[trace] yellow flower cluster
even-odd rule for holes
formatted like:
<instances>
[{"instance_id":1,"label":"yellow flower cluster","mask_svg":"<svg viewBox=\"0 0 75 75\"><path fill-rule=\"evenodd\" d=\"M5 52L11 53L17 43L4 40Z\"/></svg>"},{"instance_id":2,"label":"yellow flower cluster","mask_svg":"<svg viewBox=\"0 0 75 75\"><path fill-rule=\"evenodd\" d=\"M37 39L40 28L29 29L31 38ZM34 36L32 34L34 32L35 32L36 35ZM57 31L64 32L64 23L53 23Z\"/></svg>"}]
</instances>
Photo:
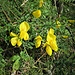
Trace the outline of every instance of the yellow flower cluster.
<instances>
[{"instance_id":1,"label":"yellow flower cluster","mask_svg":"<svg viewBox=\"0 0 75 75\"><path fill-rule=\"evenodd\" d=\"M29 40L29 36L28 31L30 28L30 27L28 23L24 21L24 22L21 23L19 27L20 33L16 34L12 32L11 31L10 35L12 38L11 37L11 42L12 46L18 45L19 46L23 45L22 44L22 39L27 40ZM54 30L51 28L48 32L47 36L46 41L43 47L47 48L46 49L47 54L51 56L52 54L52 50L57 51L58 51L58 48L56 40L56 36L54 34ZM38 48L41 46L42 37L39 35L35 38L35 47ZM35 18L39 18L41 15L41 10L37 10L32 13L32 14ZM39 5L39 7L42 7L43 3L43 0L40 0ZM61 25L59 21L55 22L57 23L57 27L58 29Z\"/></svg>"},{"instance_id":2,"label":"yellow flower cluster","mask_svg":"<svg viewBox=\"0 0 75 75\"><path fill-rule=\"evenodd\" d=\"M52 50L57 51L58 51L58 48L56 40L56 36L54 34L54 30L51 28L48 32L46 42L43 47L46 47L46 50L47 54L51 56L52 54ZM35 44L36 48L40 47L42 39L42 37L41 36L37 36L35 39Z\"/></svg>"},{"instance_id":3,"label":"yellow flower cluster","mask_svg":"<svg viewBox=\"0 0 75 75\"><path fill-rule=\"evenodd\" d=\"M32 14L35 18L39 18L41 15L41 10L36 10L35 11L34 10ZM43 3L44 3L43 0L40 0L39 3L39 7L42 7Z\"/></svg>"},{"instance_id":4,"label":"yellow flower cluster","mask_svg":"<svg viewBox=\"0 0 75 75\"><path fill-rule=\"evenodd\" d=\"M10 35L12 38L11 37L11 42L12 46L15 46L17 44L19 46L23 45L22 44L22 39L27 40L29 39L29 34L27 32L30 28L29 24L26 22L22 22L19 27L20 31L20 33L16 34L12 32L11 31Z\"/></svg>"}]
</instances>

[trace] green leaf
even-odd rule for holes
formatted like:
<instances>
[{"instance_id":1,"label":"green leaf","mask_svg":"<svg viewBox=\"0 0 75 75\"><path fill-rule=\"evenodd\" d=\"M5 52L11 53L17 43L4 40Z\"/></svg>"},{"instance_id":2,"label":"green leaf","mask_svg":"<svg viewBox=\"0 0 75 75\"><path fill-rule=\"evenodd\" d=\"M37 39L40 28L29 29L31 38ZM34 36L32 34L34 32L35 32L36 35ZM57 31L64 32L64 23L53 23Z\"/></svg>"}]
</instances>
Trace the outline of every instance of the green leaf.
<instances>
[{"instance_id":1,"label":"green leaf","mask_svg":"<svg viewBox=\"0 0 75 75\"><path fill-rule=\"evenodd\" d=\"M0 53L4 52L3 51L2 47L1 49L0 47Z\"/></svg>"},{"instance_id":2,"label":"green leaf","mask_svg":"<svg viewBox=\"0 0 75 75\"><path fill-rule=\"evenodd\" d=\"M11 59L12 61L16 61L17 59L20 60L20 56L18 55L14 55Z\"/></svg>"},{"instance_id":3,"label":"green leaf","mask_svg":"<svg viewBox=\"0 0 75 75\"><path fill-rule=\"evenodd\" d=\"M23 51L21 51L20 54L21 58L26 61L30 59L28 58L30 58L28 54L27 54Z\"/></svg>"},{"instance_id":4,"label":"green leaf","mask_svg":"<svg viewBox=\"0 0 75 75\"><path fill-rule=\"evenodd\" d=\"M20 66L20 62L18 58L14 63L13 66L13 70L18 70Z\"/></svg>"}]
</instances>

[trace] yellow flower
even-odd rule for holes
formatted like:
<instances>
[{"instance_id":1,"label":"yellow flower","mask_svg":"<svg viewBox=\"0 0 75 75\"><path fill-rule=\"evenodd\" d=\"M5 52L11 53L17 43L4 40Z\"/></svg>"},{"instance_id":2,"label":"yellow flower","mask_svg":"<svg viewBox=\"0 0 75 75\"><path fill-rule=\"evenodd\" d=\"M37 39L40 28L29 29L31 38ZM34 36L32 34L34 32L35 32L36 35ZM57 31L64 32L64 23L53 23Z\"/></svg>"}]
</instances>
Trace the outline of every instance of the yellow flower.
<instances>
[{"instance_id":1,"label":"yellow flower","mask_svg":"<svg viewBox=\"0 0 75 75\"><path fill-rule=\"evenodd\" d=\"M59 24L60 25L56 25L56 28L60 28L61 25Z\"/></svg>"},{"instance_id":2,"label":"yellow flower","mask_svg":"<svg viewBox=\"0 0 75 75\"><path fill-rule=\"evenodd\" d=\"M57 23L56 28L60 28L61 24L59 21L56 21L56 25Z\"/></svg>"},{"instance_id":3,"label":"yellow flower","mask_svg":"<svg viewBox=\"0 0 75 75\"><path fill-rule=\"evenodd\" d=\"M21 23L19 28L21 33L21 31L26 31L27 32L30 28L29 24L28 23L24 21L24 22Z\"/></svg>"},{"instance_id":4,"label":"yellow flower","mask_svg":"<svg viewBox=\"0 0 75 75\"><path fill-rule=\"evenodd\" d=\"M51 56L52 54L52 50L50 46L48 45L47 44L46 49L47 54Z\"/></svg>"},{"instance_id":5,"label":"yellow flower","mask_svg":"<svg viewBox=\"0 0 75 75\"><path fill-rule=\"evenodd\" d=\"M26 22L22 22L20 25L19 30L20 28L20 38L25 40L29 40L29 34L27 32L30 28L29 24Z\"/></svg>"},{"instance_id":6,"label":"yellow flower","mask_svg":"<svg viewBox=\"0 0 75 75\"><path fill-rule=\"evenodd\" d=\"M61 36L66 39L69 37L65 35Z\"/></svg>"},{"instance_id":7,"label":"yellow flower","mask_svg":"<svg viewBox=\"0 0 75 75\"><path fill-rule=\"evenodd\" d=\"M41 15L41 11L39 10L37 10L33 12L32 15L37 18L39 18Z\"/></svg>"},{"instance_id":8,"label":"yellow flower","mask_svg":"<svg viewBox=\"0 0 75 75\"><path fill-rule=\"evenodd\" d=\"M36 48L40 47L42 39L42 37L41 36L37 36L35 39L35 44Z\"/></svg>"},{"instance_id":9,"label":"yellow flower","mask_svg":"<svg viewBox=\"0 0 75 75\"><path fill-rule=\"evenodd\" d=\"M39 5L39 7L42 7L43 3L44 3L43 0L40 0Z\"/></svg>"},{"instance_id":10,"label":"yellow flower","mask_svg":"<svg viewBox=\"0 0 75 75\"><path fill-rule=\"evenodd\" d=\"M49 43L49 44L53 50L57 51L58 49L56 41L56 36L51 34L49 35L47 35L47 40Z\"/></svg>"},{"instance_id":11,"label":"yellow flower","mask_svg":"<svg viewBox=\"0 0 75 75\"><path fill-rule=\"evenodd\" d=\"M13 38L11 38L11 42L12 46L15 46L17 43L17 39L19 38L15 37Z\"/></svg>"},{"instance_id":12,"label":"yellow flower","mask_svg":"<svg viewBox=\"0 0 75 75\"><path fill-rule=\"evenodd\" d=\"M18 35L14 34L16 33L11 32L10 35L11 36L14 38L11 38L11 42L12 46L15 46L17 44L19 46L21 46L22 43L19 38Z\"/></svg>"},{"instance_id":13,"label":"yellow flower","mask_svg":"<svg viewBox=\"0 0 75 75\"><path fill-rule=\"evenodd\" d=\"M68 20L68 22L73 23L75 23L75 20Z\"/></svg>"},{"instance_id":14,"label":"yellow flower","mask_svg":"<svg viewBox=\"0 0 75 75\"><path fill-rule=\"evenodd\" d=\"M56 24L62 24L58 21L56 21Z\"/></svg>"},{"instance_id":15,"label":"yellow flower","mask_svg":"<svg viewBox=\"0 0 75 75\"><path fill-rule=\"evenodd\" d=\"M46 50L47 54L51 56L52 54L52 50L57 51L58 51L58 48L56 40L56 36L54 34L54 30L51 28L48 32L47 37L47 41L44 45L45 48L46 46Z\"/></svg>"},{"instance_id":16,"label":"yellow flower","mask_svg":"<svg viewBox=\"0 0 75 75\"><path fill-rule=\"evenodd\" d=\"M20 38L25 40L29 40L29 36L27 32L23 31L21 31L20 34Z\"/></svg>"}]
</instances>

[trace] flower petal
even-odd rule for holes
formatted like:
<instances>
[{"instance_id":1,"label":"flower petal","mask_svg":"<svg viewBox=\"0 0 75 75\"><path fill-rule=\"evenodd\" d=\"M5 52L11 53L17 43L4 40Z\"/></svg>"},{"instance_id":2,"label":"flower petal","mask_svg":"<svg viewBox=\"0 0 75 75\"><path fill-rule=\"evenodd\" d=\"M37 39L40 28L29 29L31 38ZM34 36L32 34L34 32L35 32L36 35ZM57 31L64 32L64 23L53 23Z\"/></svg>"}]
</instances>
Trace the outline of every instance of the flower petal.
<instances>
[{"instance_id":1,"label":"flower petal","mask_svg":"<svg viewBox=\"0 0 75 75\"><path fill-rule=\"evenodd\" d=\"M65 35L61 36L66 39L69 37Z\"/></svg>"},{"instance_id":2,"label":"flower petal","mask_svg":"<svg viewBox=\"0 0 75 75\"><path fill-rule=\"evenodd\" d=\"M20 47L22 45L22 41L21 43L20 39L17 40L17 45Z\"/></svg>"},{"instance_id":3,"label":"flower petal","mask_svg":"<svg viewBox=\"0 0 75 75\"><path fill-rule=\"evenodd\" d=\"M49 29L48 34L54 34L54 29L50 28L50 31Z\"/></svg>"},{"instance_id":4,"label":"flower petal","mask_svg":"<svg viewBox=\"0 0 75 75\"><path fill-rule=\"evenodd\" d=\"M35 42L36 49L37 48L39 48L41 44L41 40L39 39L38 38Z\"/></svg>"},{"instance_id":5,"label":"flower petal","mask_svg":"<svg viewBox=\"0 0 75 75\"><path fill-rule=\"evenodd\" d=\"M42 39L42 37L40 35L36 37L35 40L35 44L36 48L40 47Z\"/></svg>"},{"instance_id":6,"label":"flower petal","mask_svg":"<svg viewBox=\"0 0 75 75\"><path fill-rule=\"evenodd\" d=\"M26 40L30 39L29 38L29 36L27 32L23 31L21 31L20 34L20 38Z\"/></svg>"},{"instance_id":7,"label":"flower petal","mask_svg":"<svg viewBox=\"0 0 75 75\"><path fill-rule=\"evenodd\" d=\"M11 42L12 46L14 46L18 43L17 42L18 37L13 37L15 38L11 38Z\"/></svg>"},{"instance_id":8,"label":"flower petal","mask_svg":"<svg viewBox=\"0 0 75 75\"><path fill-rule=\"evenodd\" d=\"M23 39L25 35L25 31L21 31L20 34L20 38Z\"/></svg>"},{"instance_id":9,"label":"flower petal","mask_svg":"<svg viewBox=\"0 0 75 75\"><path fill-rule=\"evenodd\" d=\"M24 40L29 40L29 35L26 31L24 35Z\"/></svg>"},{"instance_id":10,"label":"flower petal","mask_svg":"<svg viewBox=\"0 0 75 75\"><path fill-rule=\"evenodd\" d=\"M47 41L49 42L53 40L56 40L56 36L52 34L48 34L47 37Z\"/></svg>"},{"instance_id":11,"label":"flower petal","mask_svg":"<svg viewBox=\"0 0 75 75\"><path fill-rule=\"evenodd\" d=\"M42 40L42 38L39 34L35 39L35 40L39 39Z\"/></svg>"},{"instance_id":12,"label":"flower petal","mask_svg":"<svg viewBox=\"0 0 75 75\"><path fill-rule=\"evenodd\" d=\"M60 25L56 25L56 28L60 28L61 25L59 24Z\"/></svg>"},{"instance_id":13,"label":"flower petal","mask_svg":"<svg viewBox=\"0 0 75 75\"><path fill-rule=\"evenodd\" d=\"M73 23L75 23L75 20L68 20L68 22Z\"/></svg>"},{"instance_id":14,"label":"flower petal","mask_svg":"<svg viewBox=\"0 0 75 75\"><path fill-rule=\"evenodd\" d=\"M37 10L33 12L32 15L37 18L39 18L41 15L41 11L39 10Z\"/></svg>"},{"instance_id":15,"label":"flower petal","mask_svg":"<svg viewBox=\"0 0 75 75\"><path fill-rule=\"evenodd\" d=\"M15 33L11 32L10 35L11 36L17 36Z\"/></svg>"},{"instance_id":16,"label":"flower petal","mask_svg":"<svg viewBox=\"0 0 75 75\"><path fill-rule=\"evenodd\" d=\"M56 21L57 26L59 23L60 25L62 24L58 21Z\"/></svg>"},{"instance_id":17,"label":"flower petal","mask_svg":"<svg viewBox=\"0 0 75 75\"><path fill-rule=\"evenodd\" d=\"M58 51L58 47L56 41L57 40L54 40L49 43L51 47L54 51Z\"/></svg>"},{"instance_id":18,"label":"flower petal","mask_svg":"<svg viewBox=\"0 0 75 75\"><path fill-rule=\"evenodd\" d=\"M24 21L24 22L21 23L19 29L20 27L20 31L26 31L27 32L30 28L29 24L28 23Z\"/></svg>"},{"instance_id":19,"label":"flower petal","mask_svg":"<svg viewBox=\"0 0 75 75\"><path fill-rule=\"evenodd\" d=\"M47 44L46 49L47 54L51 56L52 54L52 50L50 46L48 45Z\"/></svg>"}]
</instances>

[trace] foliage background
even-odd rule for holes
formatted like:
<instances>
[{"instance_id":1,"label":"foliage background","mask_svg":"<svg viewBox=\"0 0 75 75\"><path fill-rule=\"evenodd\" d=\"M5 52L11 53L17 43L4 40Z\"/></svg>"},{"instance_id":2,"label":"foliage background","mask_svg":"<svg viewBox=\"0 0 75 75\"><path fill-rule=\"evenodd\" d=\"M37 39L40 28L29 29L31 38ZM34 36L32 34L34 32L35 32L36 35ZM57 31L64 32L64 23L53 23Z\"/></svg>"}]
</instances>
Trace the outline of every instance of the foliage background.
<instances>
[{"instance_id":1,"label":"foliage background","mask_svg":"<svg viewBox=\"0 0 75 75\"><path fill-rule=\"evenodd\" d=\"M75 5L73 5L73 4L70 0L64 0L64 9L62 14L60 18L58 19L57 16L57 9L56 11L55 6L52 6L52 4L50 0L44 0L44 2L43 7L39 8L38 6L39 4L39 0L29 0L22 6L24 0L0 0L0 75L10 75L15 73L17 75L52 75L74 75L75 73L75 38L75 31L74 26L75 28L75 23L69 23L68 20L71 19L75 19L75 15L74 17L75 12L74 9L75 9ZM57 37L57 41L59 49L59 51L55 53L54 51L53 54L51 57L46 54L45 56L44 52L45 54L45 50L41 47L37 49L35 47L34 43L34 39L37 35L41 35L44 38L42 42L44 42L46 37L47 31L51 28L53 28L55 30L55 34ZM22 21L27 21L29 23L30 27L29 33L30 37L30 40L28 41L23 41L23 45L20 47L16 47L18 46L13 47L10 43L10 35L9 35L11 31L18 33L19 31L19 29L18 29L21 22L24 22ZM40 18L39 19L35 19L32 14L33 11L37 9L40 9L42 12L42 14ZM56 28L56 20L60 20L61 26L60 28ZM62 35L66 35L69 37L66 39L62 38ZM67 3L65 2L67 1Z\"/></svg>"}]
</instances>

